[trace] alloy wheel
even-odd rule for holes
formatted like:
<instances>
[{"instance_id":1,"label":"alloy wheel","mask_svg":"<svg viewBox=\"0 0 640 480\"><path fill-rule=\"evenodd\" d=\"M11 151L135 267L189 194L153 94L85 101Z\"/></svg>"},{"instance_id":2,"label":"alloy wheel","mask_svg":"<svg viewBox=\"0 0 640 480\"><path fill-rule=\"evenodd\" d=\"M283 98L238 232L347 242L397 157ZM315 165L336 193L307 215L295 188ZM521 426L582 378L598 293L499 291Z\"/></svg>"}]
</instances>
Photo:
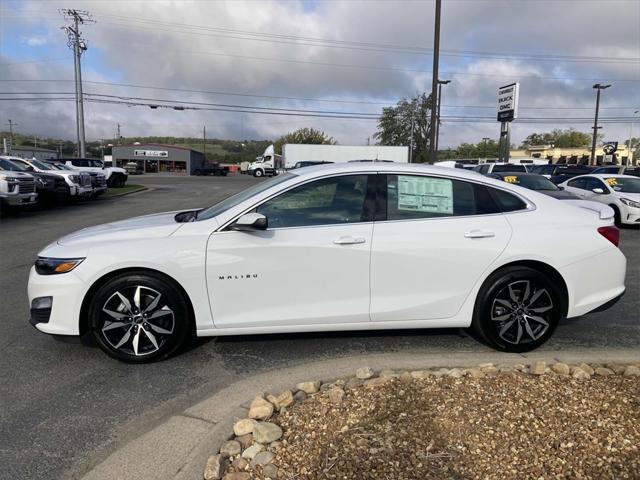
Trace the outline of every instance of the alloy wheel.
<instances>
[{"instance_id":1,"label":"alloy wheel","mask_svg":"<svg viewBox=\"0 0 640 480\"><path fill-rule=\"evenodd\" d=\"M173 334L176 326L174 312L164 301L162 294L156 290L146 286L136 285L119 289L110 296L104 304L100 314L103 320L101 331L104 338L112 348L128 355L143 356L152 354L160 350Z\"/></svg>"},{"instance_id":2,"label":"alloy wheel","mask_svg":"<svg viewBox=\"0 0 640 480\"><path fill-rule=\"evenodd\" d=\"M548 330L552 321L554 306L551 295L545 287L530 280L519 280L510 283L499 291L493 300L491 308L491 319L495 324L498 335L504 341L514 345L534 342L541 338Z\"/></svg>"}]
</instances>

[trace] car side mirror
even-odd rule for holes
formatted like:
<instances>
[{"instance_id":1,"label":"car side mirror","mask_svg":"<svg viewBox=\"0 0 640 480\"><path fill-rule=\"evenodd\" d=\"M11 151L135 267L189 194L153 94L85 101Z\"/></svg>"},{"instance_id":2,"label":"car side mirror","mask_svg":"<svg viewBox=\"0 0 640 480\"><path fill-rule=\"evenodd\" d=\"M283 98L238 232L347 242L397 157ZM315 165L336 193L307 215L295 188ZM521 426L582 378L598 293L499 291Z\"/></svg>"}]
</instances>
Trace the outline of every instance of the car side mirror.
<instances>
[{"instance_id":1,"label":"car side mirror","mask_svg":"<svg viewBox=\"0 0 640 480\"><path fill-rule=\"evenodd\" d=\"M561 190L565 190L565 187L561 186L558 186L558 189Z\"/></svg>"},{"instance_id":2,"label":"car side mirror","mask_svg":"<svg viewBox=\"0 0 640 480\"><path fill-rule=\"evenodd\" d=\"M229 227L233 230L240 231L263 231L267 229L268 225L268 221L266 216L262 214L256 213L249 213L241 216Z\"/></svg>"},{"instance_id":3,"label":"car side mirror","mask_svg":"<svg viewBox=\"0 0 640 480\"><path fill-rule=\"evenodd\" d=\"M603 194L605 193L603 189L601 188L596 188L592 189L592 192L598 194Z\"/></svg>"},{"instance_id":4,"label":"car side mirror","mask_svg":"<svg viewBox=\"0 0 640 480\"><path fill-rule=\"evenodd\" d=\"M25 169L27 171L32 172L34 171L34 167L30 165L26 166Z\"/></svg>"}]
</instances>

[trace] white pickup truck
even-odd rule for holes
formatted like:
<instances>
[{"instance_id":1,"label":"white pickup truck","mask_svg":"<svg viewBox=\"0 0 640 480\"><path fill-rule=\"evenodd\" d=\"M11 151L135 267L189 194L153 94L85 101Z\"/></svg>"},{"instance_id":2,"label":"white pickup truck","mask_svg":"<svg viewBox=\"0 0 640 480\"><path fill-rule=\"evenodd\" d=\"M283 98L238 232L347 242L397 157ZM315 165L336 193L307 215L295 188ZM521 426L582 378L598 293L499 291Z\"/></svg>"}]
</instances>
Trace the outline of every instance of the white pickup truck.
<instances>
[{"instance_id":1,"label":"white pickup truck","mask_svg":"<svg viewBox=\"0 0 640 480\"><path fill-rule=\"evenodd\" d=\"M72 158L67 159L60 159L64 164L71 168L92 173L102 173L106 176L107 185L110 187L123 187L127 181L128 175L125 169L118 167L105 167L104 162L98 159Z\"/></svg>"},{"instance_id":2,"label":"white pickup truck","mask_svg":"<svg viewBox=\"0 0 640 480\"><path fill-rule=\"evenodd\" d=\"M37 202L37 198L35 178L31 175L27 173L0 169L0 212L3 212L10 208L19 207L35 204Z\"/></svg>"}]
</instances>

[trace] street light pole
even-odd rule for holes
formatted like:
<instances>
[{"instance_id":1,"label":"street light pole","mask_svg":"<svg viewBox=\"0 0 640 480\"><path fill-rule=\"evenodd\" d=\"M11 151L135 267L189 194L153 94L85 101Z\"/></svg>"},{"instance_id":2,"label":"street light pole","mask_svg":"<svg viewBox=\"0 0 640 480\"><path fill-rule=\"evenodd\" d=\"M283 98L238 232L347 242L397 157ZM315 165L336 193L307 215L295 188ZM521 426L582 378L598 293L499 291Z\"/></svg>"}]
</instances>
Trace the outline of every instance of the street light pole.
<instances>
[{"instance_id":1,"label":"street light pole","mask_svg":"<svg viewBox=\"0 0 640 480\"><path fill-rule=\"evenodd\" d=\"M596 102L596 106L593 131L591 152L590 165L595 165L595 154L597 137L598 125L599 107L601 91L612 86L608 84L605 85L598 83L593 85L593 88L597 90Z\"/></svg>"},{"instance_id":2,"label":"street light pole","mask_svg":"<svg viewBox=\"0 0 640 480\"><path fill-rule=\"evenodd\" d=\"M487 157L487 142L491 139L488 137L484 137L482 138L483 142L483 153L485 160Z\"/></svg>"},{"instance_id":3,"label":"street light pole","mask_svg":"<svg viewBox=\"0 0 640 480\"><path fill-rule=\"evenodd\" d=\"M429 150L430 152L429 159L432 164L437 160L437 151L435 147L436 137L436 106L438 97L437 93L438 85L439 48L440 38L441 0L435 0L435 15L434 38L434 43L432 81L431 102L430 131L430 135Z\"/></svg>"},{"instance_id":4,"label":"street light pole","mask_svg":"<svg viewBox=\"0 0 640 480\"><path fill-rule=\"evenodd\" d=\"M640 114L640 110L637 110L633 112L633 113L630 126L630 131L629 135L628 148L627 160L626 165L633 165L634 163L634 157L632 149L632 145L633 131L635 117L639 112Z\"/></svg>"},{"instance_id":5,"label":"street light pole","mask_svg":"<svg viewBox=\"0 0 640 480\"><path fill-rule=\"evenodd\" d=\"M437 114L436 131L435 150L437 156L439 141L439 132L441 121L441 111L442 89L442 85L448 85L452 80L438 80L438 91Z\"/></svg>"}]
</instances>

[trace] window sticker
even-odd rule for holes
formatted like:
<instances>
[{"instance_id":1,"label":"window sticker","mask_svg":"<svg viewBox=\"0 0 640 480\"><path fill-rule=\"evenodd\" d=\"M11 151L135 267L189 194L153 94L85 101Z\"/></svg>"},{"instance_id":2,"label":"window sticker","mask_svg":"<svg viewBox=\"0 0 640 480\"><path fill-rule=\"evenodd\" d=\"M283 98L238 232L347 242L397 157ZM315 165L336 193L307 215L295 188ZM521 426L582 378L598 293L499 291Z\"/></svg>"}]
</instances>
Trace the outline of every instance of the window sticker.
<instances>
[{"instance_id":1,"label":"window sticker","mask_svg":"<svg viewBox=\"0 0 640 480\"><path fill-rule=\"evenodd\" d=\"M505 176L504 179L505 182L513 184L517 184L518 182L518 177L516 176Z\"/></svg>"},{"instance_id":2,"label":"window sticker","mask_svg":"<svg viewBox=\"0 0 640 480\"><path fill-rule=\"evenodd\" d=\"M608 185L613 186L617 185L618 183L616 178L607 178L605 180Z\"/></svg>"},{"instance_id":3,"label":"window sticker","mask_svg":"<svg viewBox=\"0 0 640 480\"><path fill-rule=\"evenodd\" d=\"M453 214L453 185L451 180L434 178L410 176L398 176L398 210L410 211L427 212L441 214Z\"/></svg>"}]
</instances>

